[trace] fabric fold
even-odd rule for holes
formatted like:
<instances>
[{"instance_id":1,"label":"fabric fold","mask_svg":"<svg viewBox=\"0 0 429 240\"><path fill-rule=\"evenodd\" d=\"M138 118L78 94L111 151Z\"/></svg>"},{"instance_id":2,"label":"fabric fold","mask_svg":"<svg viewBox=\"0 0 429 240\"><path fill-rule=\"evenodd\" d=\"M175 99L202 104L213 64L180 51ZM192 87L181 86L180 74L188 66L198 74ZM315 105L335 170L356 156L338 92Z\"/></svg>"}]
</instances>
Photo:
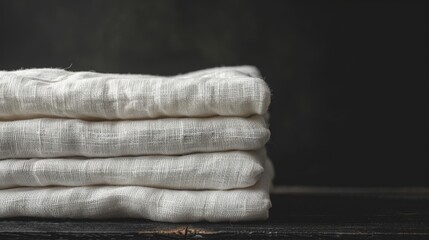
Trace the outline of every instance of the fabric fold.
<instances>
[{"instance_id":1,"label":"fabric fold","mask_svg":"<svg viewBox=\"0 0 429 240\"><path fill-rule=\"evenodd\" d=\"M107 119L111 120L126 119L141 119L169 117L248 116L256 114L262 115L266 112L270 102L270 90L264 80L260 79L258 69L248 66L239 66L210 69L169 77L129 74L112 74L89 72L71 72L60 69L32 69L12 71L0 71L0 119L6 120L25 119L40 117L57 117L87 119Z\"/></svg>"},{"instance_id":2,"label":"fabric fold","mask_svg":"<svg viewBox=\"0 0 429 240\"><path fill-rule=\"evenodd\" d=\"M31 186L37 187L56 186L122 185L146 186L151 187L175 189L220 189L245 188L253 185L259 180L262 173L266 156L265 149L257 151L236 151L209 153L200 153L178 156L149 156L102 158L65 158L43 159L16 159L0 160L0 189Z\"/></svg>"},{"instance_id":3,"label":"fabric fold","mask_svg":"<svg viewBox=\"0 0 429 240\"><path fill-rule=\"evenodd\" d=\"M253 150L263 148L271 135L262 116L253 116L249 118L227 117L199 118L170 118L149 120L119 121L85 121L73 119L48 119L50 118L0 122L0 159L17 158L38 158L79 156L88 157L105 157L151 155L172 155L187 154L197 152L210 152L236 150Z\"/></svg>"},{"instance_id":4,"label":"fabric fold","mask_svg":"<svg viewBox=\"0 0 429 240\"><path fill-rule=\"evenodd\" d=\"M186 222L207 221L211 222L228 221L243 221L262 220L268 218L268 212L271 205L269 193L273 172L272 163L267 159L264 173L260 181L255 185L248 188L228 190L205 190L201 191L183 190L175 190L130 186L119 187L111 186L77 187L16 188L1 190L0 195L1 202L0 207L0 217L15 217L19 216L36 217L81 218L104 218L119 217L144 218L156 221L173 222Z\"/></svg>"},{"instance_id":5,"label":"fabric fold","mask_svg":"<svg viewBox=\"0 0 429 240\"><path fill-rule=\"evenodd\" d=\"M265 145L270 137L268 109L271 95L270 90L255 66L235 66L206 69L172 76L86 72L73 72L61 69L31 69L0 72L0 217L111 218L143 218L155 221L173 222L224 221L250 221L267 219L271 205L269 193L274 170L266 152Z\"/></svg>"}]
</instances>

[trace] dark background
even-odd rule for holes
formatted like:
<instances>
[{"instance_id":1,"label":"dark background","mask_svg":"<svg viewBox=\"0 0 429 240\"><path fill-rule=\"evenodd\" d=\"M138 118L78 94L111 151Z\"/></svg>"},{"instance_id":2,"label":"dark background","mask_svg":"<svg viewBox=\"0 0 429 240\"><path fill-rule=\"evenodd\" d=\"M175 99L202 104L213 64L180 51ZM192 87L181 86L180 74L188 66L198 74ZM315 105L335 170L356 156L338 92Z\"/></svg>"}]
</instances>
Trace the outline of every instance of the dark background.
<instances>
[{"instance_id":1,"label":"dark background","mask_svg":"<svg viewBox=\"0 0 429 240\"><path fill-rule=\"evenodd\" d=\"M34 67L53 67L68 68L73 71L90 70L105 72L157 74L176 74L213 66L250 64L259 67L272 90L271 121L272 138L268 148L277 169L276 184L338 186L429 186L428 82L427 77L428 53L425 16L427 9L423 2L399 1L230 1L167 1L163 0L141 1L80 1L74 0L66 1L0 0L0 69L9 70Z\"/></svg>"}]
</instances>

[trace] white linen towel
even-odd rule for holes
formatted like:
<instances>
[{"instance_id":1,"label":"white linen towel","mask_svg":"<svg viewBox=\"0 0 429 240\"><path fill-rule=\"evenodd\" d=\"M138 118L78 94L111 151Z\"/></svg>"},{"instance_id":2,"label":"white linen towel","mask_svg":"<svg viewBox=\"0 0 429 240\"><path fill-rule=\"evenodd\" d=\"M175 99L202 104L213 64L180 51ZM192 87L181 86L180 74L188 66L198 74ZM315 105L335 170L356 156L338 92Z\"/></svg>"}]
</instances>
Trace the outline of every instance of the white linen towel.
<instances>
[{"instance_id":1,"label":"white linen towel","mask_svg":"<svg viewBox=\"0 0 429 240\"><path fill-rule=\"evenodd\" d=\"M257 151L233 151L210 153L200 153L178 156L166 156L162 155L129 157L101 158L77 158L31 159L16 159L0 160L0 189L28 186L38 187L55 185L60 186L116 185L129 185L176 189L223 189L242 188L252 186L259 180L264 168L264 161L266 157L265 149Z\"/></svg>"},{"instance_id":2,"label":"white linen towel","mask_svg":"<svg viewBox=\"0 0 429 240\"><path fill-rule=\"evenodd\" d=\"M2 202L0 206L0 217L15 217L19 216L73 218L100 218L121 217L144 218L156 221L175 222L186 222L207 221L211 222L226 221L241 221L262 220L268 218L268 211L271 206L269 195L269 190L273 174L273 167L268 159L265 165L265 171L260 181L255 185L249 188L228 190L201 190L197 191L187 190L173 190L143 187L129 186L120 187L114 186L72 187L17 188L0 190L0 198Z\"/></svg>"},{"instance_id":3,"label":"white linen towel","mask_svg":"<svg viewBox=\"0 0 429 240\"><path fill-rule=\"evenodd\" d=\"M270 136L270 132L263 117L256 115L249 118L231 117L196 118L173 118L125 121L86 121L74 119L54 119L48 118L0 122L0 159L19 158L39 158L76 156L93 157L103 157L149 155L163 154L170 155L186 154L196 152L210 152L234 150L253 150L263 148Z\"/></svg>"},{"instance_id":4,"label":"white linen towel","mask_svg":"<svg viewBox=\"0 0 429 240\"><path fill-rule=\"evenodd\" d=\"M270 102L270 90L264 80L255 75L260 74L256 68L248 66L238 66L240 67L219 68L204 70L186 74L169 77L129 74L106 74L91 72L71 72L60 69L32 69L13 71L0 71L0 119L6 120L25 119L40 117L61 117L85 119L139 119L169 117L203 117L220 115L225 116L248 116L256 114L262 115L266 112Z\"/></svg>"},{"instance_id":5,"label":"white linen towel","mask_svg":"<svg viewBox=\"0 0 429 240\"><path fill-rule=\"evenodd\" d=\"M254 66L238 66L207 69L168 77L148 75L83 72L72 72L60 69L32 69L0 72L0 217L21 217L97 218L128 217L170 222L225 221L246 221L267 219L270 206L269 190L274 173L271 161L267 157L265 146L270 136L267 110L270 103L270 90Z\"/></svg>"}]
</instances>

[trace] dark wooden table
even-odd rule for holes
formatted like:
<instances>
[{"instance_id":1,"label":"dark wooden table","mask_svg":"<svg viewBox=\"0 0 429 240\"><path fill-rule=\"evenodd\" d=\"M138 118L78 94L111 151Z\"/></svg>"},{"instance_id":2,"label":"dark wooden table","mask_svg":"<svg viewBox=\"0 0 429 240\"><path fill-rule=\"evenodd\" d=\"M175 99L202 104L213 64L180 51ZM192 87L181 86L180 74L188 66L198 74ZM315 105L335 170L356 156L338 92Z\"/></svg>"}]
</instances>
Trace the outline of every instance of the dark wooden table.
<instances>
[{"instance_id":1,"label":"dark wooden table","mask_svg":"<svg viewBox=\"0 0 429 240\"><path fill-rule=\"evenodd\" d=\"M429 239L429 191L425 189L382 190L374 189L353 190L341 189L312 189L292 188L278 190L272 196L273 207L270 212L270 219L264 222L171 224L134 219L87 220L19 218L0 219L0 240L9 239L268 239L416 239Z\"/></svg>"}]
</instances>

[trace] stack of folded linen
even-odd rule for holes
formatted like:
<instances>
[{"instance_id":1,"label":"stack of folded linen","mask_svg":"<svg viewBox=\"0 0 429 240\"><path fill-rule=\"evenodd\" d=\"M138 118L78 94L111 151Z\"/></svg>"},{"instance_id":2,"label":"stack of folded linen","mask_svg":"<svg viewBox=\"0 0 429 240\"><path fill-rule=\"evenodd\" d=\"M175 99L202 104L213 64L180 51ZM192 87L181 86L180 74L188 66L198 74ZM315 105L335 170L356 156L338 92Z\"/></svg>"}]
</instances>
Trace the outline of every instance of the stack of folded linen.
<instances>
[{"instance_id":1,"label":"stack of folded linen","mask_svg":"<svg viewBox=\"0 0 429 240\"><path fill-rule=\"evenodd\" d=\"M40 217L93 218L122 217L132 217L171 222L261 220L267 218L270 206L269 189L273 175L273 168L266 154L265 145L270 136L267 121L267 111L270 101L270 90L261 78L257 69L250 66L214 68L170 77L124 74L106 74L91 72L72 72L59 69L34 69L0 72L0 217L31 216Z\"/></svg>"}]
</instances>

